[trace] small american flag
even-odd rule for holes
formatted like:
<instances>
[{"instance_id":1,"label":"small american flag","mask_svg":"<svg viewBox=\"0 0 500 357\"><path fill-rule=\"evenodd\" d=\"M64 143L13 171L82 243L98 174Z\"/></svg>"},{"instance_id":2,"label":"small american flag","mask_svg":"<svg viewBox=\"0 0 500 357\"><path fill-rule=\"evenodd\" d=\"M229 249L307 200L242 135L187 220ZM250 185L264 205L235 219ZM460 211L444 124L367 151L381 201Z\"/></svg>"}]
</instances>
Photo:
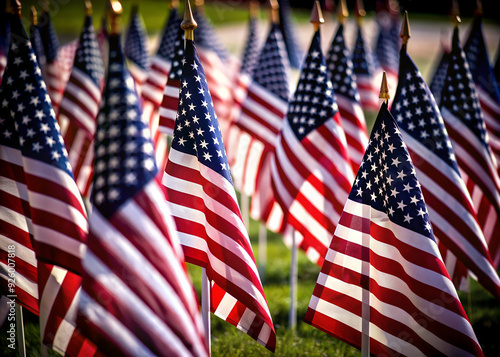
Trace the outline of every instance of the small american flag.
<instances>
[{"instance_id":1,"label":"small american flag","mask_svg":"<svg viewBox=\"0 0 500 357\"><path fill-rule=\"evenodd\" d=\"M130 72L136 83L139 92L147 78L149 67L149 50L148 37L143 19L138 10L138 6L134 5L131 9L130 19L127 30L124 43L124 52L127 59Z\"/></svg>"},{"instance_id":2,"label":"small american flag","mask_svg":"<svg viewBox=\"0 0 500 357\"><path fill-rule=\"evenodd\" d=\"M43 46L43 43L39 26L32 24L30 24L30 40L40 68L44 67L46 63L46 59Z\"/></svg>"},{"instance_id":3,"label":"small american flag","mask_svg":"<svg viewBox=\"0 0 500 357\"><path fill-rule=\"evenodd\" d=\"M297 41L296 30L293 20L292 10L290 4L288 0L278 0L279 7L280 27L286 45L286 49L288 56L289 62L291 67L295 69L300 69L302 63L303 55L302 51L301 51Z\"/></svg>"},{"instance_id":4,"label":"small american flag","mask_svg":"<svg viewBox=\"0 0 500 357\"><path fill-rule=\"evenodd\" d=\"M354 75L353 64L350 54L345 42L344 35L344 26L340 24L332 42L326 57L326 61L329 73L333 86L341 118L341 123L346 135L349 154L354 173L357 172L368 142L368 133L363 110L362 110L360 97Z\"/></svg>"},{"instance_id":5,"label":"small american flag","mask_svg":"<svg viewBox=\"0 0 500 357\"><path fill-rule=\"evenodd\" d=\"M500 298L500 280L493 265L483 233L480 226L468 191L459 173L454 152L437 105L419 70L403 48L400 54L400 77L399 86L392 105L391 111L398 123L413 161L429 213L435 237L453 253L453 257L442 254L449 273L458 289L462 284L462 264L455 264L457 261L456 257L472 271L480 283L495 296ZM458 265L458 274L455 272Z\"/></svg>"},{"instance_id":6,"label":"small american flag","mask_svg":"<svg viewBox=\"0 0 500 357\"><path fill-rule=\"evenodd\" d=\"M96 129L96 119L98 112L103 84L104 72L101 56L94 30L91 16L86 16L70 78L61 102L58 118L74 177L82 196L88 197L93 176L92 169L94 153L93 142Z\"/></svg>"},{"instance_id":7,"label":"small american flag","mask_svg":"<svg viewBox=\"0 0 500 357\"><path fill-rule=\"evenodd\" d=\"M240 68L240 72L247 74L251 77L254 73L254 71L258 61L260 51L259 40L259 21L257 17L251 16L248 22L248 30L247 39L245 43L245 47L242 55L242 59Z\"/></svg>"},{"instance_id":8,"label":"small american flag","mask_svg":"<svg viewBox=\"0 0 500 357\"><path fill-rule=\"evenodd\" d=\"M17 40L11 43L9 59L0 91L0 159L3 170L0 175L0 229L2 292L35 313L40 314L40 328L43 343L63 354L75 356L80 352L92 355L96 348L83 338L75 328L74 312L77 306L80 286L81 258L85 249L85 241L88 230L87 218L82 199L72 175L64 144L37 60L19 17L12 14L12 36ZM14 246L16 275L14 288L7 285L8 269L7 246Z\"/></svg>"},{"instance_id":9,"label":"small american flag","mask_svg":"<svg viewBox=\"0 0 500 357\"><path fill-rule=\"evenodd\" d=\"M93 207L89 220L88 248L82 264L84 270L78 315L78 327L108 355L150 356L155 355L167 356L180 355L207 356L201 317L195 292L187 276L182 251L175 233L175 225L169 212L158 176L161 172L157 168L148 123L141 118L140 104L134 85L134 81L126 68L119 35L111 34L109 39L110 51L108 74L102 105L97 121L93 191L91 199Z\"/></svg>"},{"instance_id":10,"label":"small american flag","mask_svg":"<svg viewBox=\"0 0 500 357\"><path fill-rule=\"evenodd\" d=\"M321 265L326 254L329 242L334 232L344 204L349 193L354 176L348 152L345 134L341 126L341 121L332 84L328 77L328 70L321 50L320 31L314 34L310 48L303 66L295 93L290 101L287 117L284 121L276 144L275 155L272 164L272 183L276 198L286 216L286 220L304 238L297 241L299 245L313 262Z\"/></svg>"},{"instance_id":11,"label":"small american flag","mask_svg":"<svg viewBox=\"0 0 500 357\"><path fill-rule=\"evenodd\" d=\"M363 36L363 29L358 23L356 39L352 56L353 66L353 70L356 77L356 82L360 96L361 105L364 110L369 111L378 111L380 104L379 93L382 74L382 70L378 65L372 53Z\"/></svg>"},{"instance_id":12,"label":"small american flag","mask_svg":"<svg viewBox=\"0 0 500 357\"><path fill-rule=\"evenodd\" d=\"M152 59L147 79L142 88L143 108L143 118L149 122L155 148L157 162L162 172L166 163L168 152L167 138L161 127L160 120L160 107L162 102L164 90L167 84L172 65L172 58L177 36L180 29L180 21L176 8L171 9L156 55ZM177 96L175 103L179 100Z\"/></svg>"},{"instance_id":13,"label":"small american flag","mask_svg":"<svg viewBox=\"0 0 500 357\"><path fill-rule=\"evenodd\" d=\"M383 104L373 128L369 144L327 253L304 320L315 327L360 349L364 334L369 338L369 354L374 355L402 355L413 356L449 355L483 355L481 349L440 256L434 237L421 190L410 157L394 119L388 111L387 104Z\"/></svg>"},{"instance_id":14,"label":"small american flag","mask_svg":"<svg viewBox=\"0 0 500 357\"><path fill-rule=\"evenodd\" d=\"M446 79L441 98L440 109L452 142L460 172L472 198L479 222L485 236L493 262L498 267L500 256L500 181L497 164L488 142L488 137L477 91L465 54L460 46L458 28L454 30L449 66Z\"/></svg>"},{"instance_id":15,"label":"small american flag","mask_svg":"<svg viewBox=\"0 0 500 357\"><path fill-rule=\"evenodd\" d=\"M182 71L184 54L184 31L180 26L176 29L177 33L177 37L174 46L173 52L170 59L171 63L171 67L166 85L163 92L163 98L159 112L160 117L159 120L159 131L165 134L173 135L179 100L179 92L181 84Z\"/></svg>"},{"instance_id":16,"label":"small american flag","mask_svg":"<svg viewBox=\"0 0 500 357\"><path fill-rule=\"evenodd\" d=\"M284 228L284 215L280 207L275 200L271 185L270 159L274 154L275 144L287 109L289 94L289 65L286 50L281 31L277 24L272 24L269 34L258 58L253 77L247 89L246 95L242 103L240 112L234 125L239 131L238 141L233 153L232 171L236 189L252 197L250 213L253 219L264 221L269 229L275 232L281 232Z\"/></svg>"},{"instance_id":17,"label":"small american flag","mask_svg":"<svg viewBox=\"0 0 500 357\"><path fill-rule=\"evenodd\" d=\"M439 61L435 67L429 86L430 89L435 99L435 102L439 105L441 99L441 95L446 77L448 69L449 59L449 50L443 46L441 50Z\"/></svg>"},{"instance_id":18,"label":"small american flag","mask_svg":"<svg viewBox=\"0 0 500 357\"><path fill-rule=\"evenodd\" d=\"M167 189L168 202L183 246L187 261L206 268L208 278L212 281L211 296L211 311L218 316L252 337L272 351L276 348L276 337L270 313L259 276L249 238L243 222L231 178L221 133L211 99L204 72L192 40L187 40L186 45L176 126L163 181Z\"/></svg>"},{"instance_id":19,"label":"small american flag","mask_svg":"<svg viewBox=\"0 0 500 357\"><path fill-rule=\"evenodd\" d=\"M470 70L475 82L484 119L489 136L489 143L498 163L500 163L500 86L496 78L489 60L489 54L485 42L482 29L482 15L477 15L474 19L468 38L465 44L464 48L470 68ZM494 259L498 267L500 267L500 248L497 255Z\"/></svg>"}]
</instances>

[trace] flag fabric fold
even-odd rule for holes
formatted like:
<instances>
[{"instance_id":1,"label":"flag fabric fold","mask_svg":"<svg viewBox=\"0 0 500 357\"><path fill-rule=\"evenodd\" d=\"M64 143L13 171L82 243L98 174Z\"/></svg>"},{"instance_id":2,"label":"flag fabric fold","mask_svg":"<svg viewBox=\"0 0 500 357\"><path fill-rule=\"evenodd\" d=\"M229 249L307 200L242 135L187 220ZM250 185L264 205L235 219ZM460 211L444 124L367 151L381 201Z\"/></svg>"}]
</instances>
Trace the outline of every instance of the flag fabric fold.
<instances>
[{"instance_id":1,"label":"flag fabric fold","mask_svg":"<svg viewBox=\"0 0 500 357\"><path fill-rule=\"evenodd\" d=\"M96 120L101 99L104 76L104 70L91 16L86 16L75 56L75 60L68 83L62 99L58 115L58 119L74 177L82 196L89 197L93 173L92 169L94 153L93 142L96 131Z\"/></svg>"},{"instance_id":2,"label":"flag fabric fold","mask_svg":"<svg viewBox=\"0 0 500 357\"><path fill-rule=\"evenodd\" d=\"M364 333L369 340L368 345L370 355L471 355L482 356L482 350L442 261L433 234L427 211L411 160L396 124L384 102L373 128L369 144L327 253L305 316L305 321L315 327L360 349Z\"/></svg>"},{"instance_id":3,"label":"flag fabric fold","mask_svg":"<svg viewBox=\"0 0 500 357\"><path fill-rule=\"evenodd\" d=\"M75 313L80 289L81 260L86 248L85 243L88 230L87 215L79 192L73 177L64 144L37 60L19 17L12 14L12 35L15 40L11 45L5 77L0 90L0 124L2 135L0 143L0 159L2 164L0 200L2 263L1 261L2 291L4 295L14 295L17 303L40 315L40 330L43 343L64 355L76 356L80 353L91 355L97 352L95 346L81 335L76 327ZM15 252L14 264L16 269L15 287L7 285L8 248Z\"/></svg>"},{"instance_id":4,"label":"flag fabric fold","mask_svg":"<svg viewBox=\"0 0 500 357\"><path fill-rule=\"evenodd\" d=\"M91 200L92 212L89 218L88 250L82 263L84 272L77 321L83 332L107 355L175 356L179 355L208 356L196 295L188 277L181 248L175 230L175 225L169 212L158 176L160 172L156 164L148 122L141 119L140 104L133 80L126 67L119 36L111 34L108 75L103 96L103 104L98 116L95 146L94 182Z\"/></svg>"},{"instance_id":5,"label":"flag fabric fold","mask_svg":"<svg viewBox=\"0 0 500 357\"><path fill-rule=\"evenodd\" d=\"M368 133L363 110L362 110L360 97L354 75L353 64L349 50L346 45L344 37L344 25L340 24L330 46L326 58L326 62L331 82L335 93L341 119L341 124L346 135L348 150L351 161L353 172L357 172L365 151L368 141Z\"/></svg>"},{"instance_id":6,"label":"flag fabric fold","mask_svg":"<svg viewBox=\"0 0 500 357\"><path fill-rule=\"evenodd\" d=\"M473 21L471 29L463 50L466 54L468 64L475 83L487 131L489 135L489 143L498 164L500 161L500 88L489 59L489 54L486 46L482 28L482 19L481 15L476 15ZM496 259L497 267L500 267L500 250L499 255Z\"/></svg>"},{"instance_id":7,"label":"flag fabric fold","mask_svg":"<svg viewBox=\"0 0 500 357\"><path fill-rule=\"evenodd\" d=\"M455 28L453 35L452 46L447 74L441 97L440 109L452 143L461 175L470 193L479 223L483 231L495 268L500 262L500 181L497 164L489 144L486 126L481 109L478 93L464 52L460 46L458 28Z\"/></svg>"},{"instance_id":8,"label":"flag fabric fold","mask_svg":"<svg viewBox=\"0 0 500 357\"><path fill-rule=\"evenodd\" d=\"M257 269L248 234L242 220L227 161L224 145L203 68L192 40L187 40L182 71L181 88L175 130L163 181L167 189L167 198L187 261L206 268L207 275L211 282L211 311L217 316L230 323L253 338L273 352L276 345L276 337L271 317Z\"/></svg>"},{"instance_id":9,"label":"flag fabric fold","mask_svg":"<svg viewBox=\"0 0 500 357\"><path fill-rule=\"evenodd\" d=\"M463 282L462 279L468 279L467 271L462 264L472 271L479 281L493 296L500 298L500 280L494 266L469 193L460 175L453 148L437 105L420 72L407 53L404 45L400 53L399 85L394 98L391 110L404 138L413 162L433 227L433 231L449 274L457 289L468 285L468 281ZM451 254L446 254L449 248Z\"/></svg>"},{"instance_id":10,"label":"flag fabric fold","mask_svg":"<svg viewBox=\"0 0 500 357\"><path fill-rule=\"evenodd\" d=\"M296 91L290 100L287 115L283 122L276 144L275 153L271 166L272 176L272 184L276 199L285 213L285 220L303 237L296 242L311 260L321 266L327 251L328 244L337 223L350 190L354 176L348 152L345 134L341 126L341 121L332 84L328 77L327 66L321 50L320 33L318 29L313 36L309 50L303 65Z\"/></svg>"}]
</instances>

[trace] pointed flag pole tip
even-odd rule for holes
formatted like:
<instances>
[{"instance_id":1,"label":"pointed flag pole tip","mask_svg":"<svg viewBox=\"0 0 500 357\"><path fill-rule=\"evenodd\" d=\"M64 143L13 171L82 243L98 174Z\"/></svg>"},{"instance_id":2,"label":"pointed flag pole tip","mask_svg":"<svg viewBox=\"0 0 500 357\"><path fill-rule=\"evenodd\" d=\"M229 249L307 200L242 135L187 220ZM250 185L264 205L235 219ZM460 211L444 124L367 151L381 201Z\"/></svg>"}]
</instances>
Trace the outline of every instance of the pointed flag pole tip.
<instances>
[{"instance_id":1,"label":"pointed flag pole tip","mask_svg":"<svg viewBox=\"0 0 500 357\"><path fill-rule=\"evenodd\" d=\"M364 8L363 0L357 0L355 6L356 6L355 11L358 24L361 24L362 20L362 18L366 16L366 12Z\"/></svg>"},{"instance_id":2,"label":"pointed flag pole tip","mask_svg":"<svg viewBox=\"0 0 500 357\"><path fill-rule=\"evenodd\" d=\"M346 2L345 0L340 0L338 10L337 17L339 21L343 24L345 23L345 20L349 15L347 7Z\"/></svg>"},{"instance_id":3,"label":"pointed flag pole tip","mask_svg":"<svg viewBox=\"0 0 500 357\"><path fill-rule=\"evenodd\" d=\"M116 0L110 0L108 3L108 15L110 18L110 27L111 25L110 33L113 34L119 34L120 30L120 20L123 10L122 6L120 2Z\"/></svg>"},{"instance_id":4,"label":"pointed flag pole tip","mask_svg":"<svg viewBox=\"0 0 500 357\"><path fill-rule=\"evenodd\" d=\"M456 15L454 18L454 23L455 27L458 27L461 22L461 20L460 16Z\"/></svg>"},{"instance_id":5,"label":"pointed flag pole tip","mask_svg":"<svg viewBox=\"0 0 500 357\"><path fill-rule=\"evenodd\" d=\"M31 6L30 15L30 20L32 25L37 26L38 24L37 10L36 9L34 5Z\"/></svg>"},{"instance_id":6,"label":"pointed flag pole tip","mask_svg":"<svg viewBox=\"0 0 500 357\"><path fill-rule=\"evenodd\" d=\"M380 91L379 98L384 99L387 105L388 99L390 99L390 95L388 86L387 81L386 73L384 70L383 74L381 86Z\"/></svg>"},{"instance_id":7,"label":"pointed flag pole tip","mask_svg":"<svg viewBox=\"0 0 500 357\"><path fill-rule=\"evenodd\" d=\"M404 14L404 19L402 25L401 31L400 34L400 38L402 39L403 45L406 45L408 41L409 38L411 37L410 30L409 22L408 13L406 10Z\"/></svg>"},{"instance_id":8,"label":"pointed flag pole tip","mask_svg":"<svg viewBox=\"0 0 500 357\"><path fill-rule=\"evenodd\" d=\"M186 2L183 20L181 24L181 28L185 31L185 40L193 40L194 38L193 32L197 27L197 23L194 18L192 12L189 0L186 0Z\"/></svg>"},{"instance_id":9,"label":"pointed flag pole tip","mask_svg":"<svg viewBox=\"0 0 500 357\"><path fill-rule=\"evenodd\" d=\"M271 20L273 24L279 24L280 19L279 12L279 5L277 0L270 0L269 3L270 3L271 11Z\"/></svg>"},{"instance_id":10,"label":"pointed flag pole tip","mask_svg":"<svg viewBox=\"0 0 500 357\"><path fill-rule=\"evenodd\" d=\"M314 26L316 32L319 28L320 24L324 23L324 20L321 8L319 1L316 0L313 6L313 7L310 18L310 21Z\"/></svg>"},{"instance_id":11,"label":"pointed flag pole tip","mask_svg":"<svg viewBox=\"0 0 500 357\"><path fill-rule=\"evenodd\" d=\"M21 9L22 7L20 1L16 0L7 0L6 3L6 7L5 12L7 13L18 14L20 17L21 13Z\"/></svg>"},{"instance_id":12,"label":"pointed flag pole tip","mask_svg":"<svg viewBox=\"0 0 500 357\"><path fill-rule=\"evenodd\" d=\"M91 1L87 0L85 2L86 15L88 16L92 15L92 12L93 10Z\"/></svg>"}]
</instances>

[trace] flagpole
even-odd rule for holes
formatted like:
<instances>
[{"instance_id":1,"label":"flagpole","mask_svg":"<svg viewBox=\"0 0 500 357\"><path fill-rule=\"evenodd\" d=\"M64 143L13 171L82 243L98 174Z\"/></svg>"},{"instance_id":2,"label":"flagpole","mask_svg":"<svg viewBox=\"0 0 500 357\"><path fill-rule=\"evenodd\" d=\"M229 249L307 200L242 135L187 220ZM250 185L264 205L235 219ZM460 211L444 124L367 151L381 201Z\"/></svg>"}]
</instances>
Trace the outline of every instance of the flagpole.
<instances>
[{"instance_id":1,"label":"flagpole","mask_svg":"<svg viewBox=\"0 0 500 357\"><path fill-rule=\"evenodd\" d=\"M15 305L16 323L17 337L17 341L19 356L22 357L26 357L25 340L24 330L23 315L22 306L18 304Z\"/></svg>"},{"instance_id":2,"label":"flagpole","mask_svg":"<svg viewBox=\"0 0 500 357\"><path fill-rule=\"evenodd\" d=\"M258 266L259 274L261 278L262 281L263 277L264 279L267 262L267 228L265 224L261 222L259 222L258 249L258 257L259 262Z\"/></svg>"},{"instance_id":3,"label":"flagpole","mask_svg":"<svg viewBox=\"0 0 500 357\"><path fill-rule=\"evenodd\" d=\"M210 319L210 305L211 287L211 283L207 275L206 268L202 268L201 307L201 311L203 324L205 331L206 344L208 349L209 354L211 354L211 342ZM181 27L185 32L185 44L186 46L186 41L195 39L194 38L193 30L197 28L197 23L193 17L191 8L189 0L186 0L183 22L182 20Z\"/></svg>"},{"instance_id":4,"label":"flagpole","mask_svg":"<svg viewBox=\"0 0 500 357\"><path fill-rule=\"evenodd\" d=\"M297 264L297 256L298 250L296 242L296 231L293 229L291 233L292 235L291 259L290 270L290 299L289 322L290 330L294 331L296 329L297 317L296 319L297 291L297 277L298 273Z\"/></svg>"},{"instance_id":5,"label":"flagpole","mask_svg":"<svg viewBox=\"0 0 500 357\"><path fill-rule=\"evenodd\" d=\"M241 211L243 222L248 232L249 230L249 213L250 199L249 195L248 195L242 191L240 191L240 197Z\"/></svg>"}]
</instances>

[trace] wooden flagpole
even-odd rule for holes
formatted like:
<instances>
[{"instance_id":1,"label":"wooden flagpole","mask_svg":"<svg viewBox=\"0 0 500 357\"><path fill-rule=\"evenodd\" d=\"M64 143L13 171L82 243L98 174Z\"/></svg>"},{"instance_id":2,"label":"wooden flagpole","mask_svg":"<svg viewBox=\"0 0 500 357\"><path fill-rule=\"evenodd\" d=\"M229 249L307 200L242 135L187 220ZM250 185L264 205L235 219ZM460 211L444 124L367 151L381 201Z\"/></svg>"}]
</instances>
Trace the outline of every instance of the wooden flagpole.
<instances>
[{"instance_id":1,"label":"wooden flagpole","mask_svg":"<svg viewBox=\"0 0 500 357\"><path fill-rule=\"evenodd\" d=\"M258 250L258 262L259 260L258 268L259 274L262 281L264 279L267 261L267 228L264 223L260 222L259 224L258 245L259 243Z\"/></svg>"},{"instance_id":2,"label":"wooden flagpole","mask_svg":"<svg viewBox=\"0 0 500 357\"><path fill-rule=\"evenodd\" d=\"M211 344L210 321L210 305L211 283L207 275L206 268L202 268L201 310L203 323L205 331L206 343L210 355L211 353ZM197 23L193 17L191 8L189 0L186 0L183 22L182 20L181 27L185 32L185 41L194 39L194 31L197 27Z\"/></svg>"},{"instance_id":3,"label":"wooden flagpole","mask_svg":"<svg viewBox=\"0 0 500 357\"><path fill-rule=\"evenodd\" d=\"M297 305L297 277L298 273L297 264L297 256L298 250L296 242L296 231L293 229L291 233L292 235L291 259L290 270L290 299L289 322L290 330L294 331L296 327L297 321L296 315Z\"/></svg>"},{"instance_id":4,"label":"wooden flagpole","mask_svg":"<svg viewBox=\"0 0 500 357\"><path fill-rule=\"evenodd\" d=\"M21 357L26 357L25 340L24 330L23 315L22 306L16 303L15 307L16 321L17 344L19 355Z\"/></svg>"}]
</instances>

